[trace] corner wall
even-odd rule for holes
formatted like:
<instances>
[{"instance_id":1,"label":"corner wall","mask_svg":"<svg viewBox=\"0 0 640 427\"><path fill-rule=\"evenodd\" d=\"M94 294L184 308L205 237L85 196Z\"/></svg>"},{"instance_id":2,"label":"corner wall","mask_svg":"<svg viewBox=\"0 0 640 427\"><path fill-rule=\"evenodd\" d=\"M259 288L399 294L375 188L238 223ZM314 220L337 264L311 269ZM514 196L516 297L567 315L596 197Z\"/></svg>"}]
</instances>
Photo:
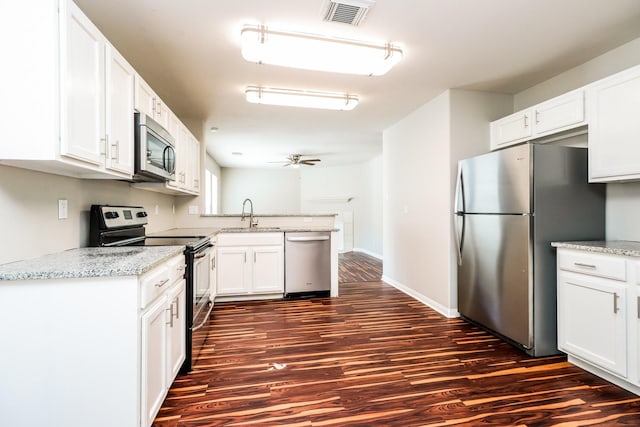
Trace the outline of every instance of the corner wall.
<instances>
[{"instance_id":1,"label":"corner wall","mask_svg":"<svg viewBox=\"0 0 640 427\"><path fill-rule=\"evenodd\" d=\"M460 90L448 90L383 132L383 223L384 279L390 283L447 316L457 316L457 270L453 224L453 199L458 160L489 151L489 122L510 113L513 100L509 95Z\"/></svg>"}]
</instances>

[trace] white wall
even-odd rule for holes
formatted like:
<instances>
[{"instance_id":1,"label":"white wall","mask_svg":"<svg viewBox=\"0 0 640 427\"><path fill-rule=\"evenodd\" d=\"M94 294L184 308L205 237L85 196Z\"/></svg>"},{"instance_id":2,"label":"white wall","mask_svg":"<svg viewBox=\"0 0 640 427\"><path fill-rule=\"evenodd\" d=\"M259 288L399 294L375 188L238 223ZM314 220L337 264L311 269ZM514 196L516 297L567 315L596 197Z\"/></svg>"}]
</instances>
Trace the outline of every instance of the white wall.
<instances>
[{"instance_id":1,"label":"white wall","mask_svg":"<svg viewBox=\"0 0 640 427\"><path fill-rule=\"evenodd\" d=\"M448 90L383 132L383 230L384 276L386 280L420 299L446 315L457 315L457 284L455 252L453 233L453 193L458 160L488 151L489 147L489 122L510 112L512 105L512 96L459 90Z\"/></svg>"},{"instance_id":2,"label":"white wall","mask_svg":"<svg viewBox=\"0 0 640 427\"><path fill-rule=\"evenodd\" d=\"M550 79L515 95L514 104L516 110L522 109L576 88L581 87L594 81L630 67L640 64L640 37L630 42ZM621 184L607 184L606 211L606 238L610 240L633 240L640 241L640 218L637 214L640 203L640 183L623 183Z\"/></svg>"},{"instance_id":3,"label":"white wall","mask_svg":"<svg viewBox=\"0 0 640 427\"><path fill-rule=\"evenodd\" d=\"M270 169L222 168L221 185L221 209L224 214L236 214L241 212L243 200L249 197L252 201L255 214L295 214L300 213L300 178L299 169L286 169L278 170Z\"/></svg>"},{"instance_id":4,"label":"white wall","mask_svg":"<svg viewBox=\"0 0 640 427\"><path fill-rule=\"evenodd\" d=\"M514 111L520 110L590 83L636 65L640 64L640 37L591 60L581 65L571 69L541 83L518 93L514 95Z\"/></svg>"},{"instance_id":5,"label":"white wall","mask_svg":"<svg viewBox=\"0 0 640 427\"><path fill-rule=\"evenodd\" d=\"M74 248L88 246L89 212L91 204L142 204L150 214L147 228L149 232L158 231L173 227L175 223L173 211L174 198L163 194L134 189L126 182L106 180L81 180L0 165L0 234L2 241L0 248L0 264L39 256ZM68 199L68 219L58 220L57 199ZM159 214L154 214L157 205Z\"/></svg>"},{"instance_id":6,"label":"white wall","mask_svg":"<svg viewBox=\"0 0 640 427\"><path fill-rule=\"evenodd\" d=\"M449 228L443 225L449 223L449 93L445 92L383 132L383 251L385 255L384 276L396 283L407 287L442 307L449 307L450 255Z\"/></svg>"},{"instance_id":7,"label":"white wall","mask_svg":"<svg viewBox=\"0 0 640 427\"><path fill-rule=\"evenodd\" d=\"M301 207L301 213L334 213L353 212L353 245L354 249L363 251L378 257L382 258L382 154L366 162L352 165L328 167L308 168L301 169L300 175ZM347 202L347 197L353 199Z\"/></svg>"}]
</instances>

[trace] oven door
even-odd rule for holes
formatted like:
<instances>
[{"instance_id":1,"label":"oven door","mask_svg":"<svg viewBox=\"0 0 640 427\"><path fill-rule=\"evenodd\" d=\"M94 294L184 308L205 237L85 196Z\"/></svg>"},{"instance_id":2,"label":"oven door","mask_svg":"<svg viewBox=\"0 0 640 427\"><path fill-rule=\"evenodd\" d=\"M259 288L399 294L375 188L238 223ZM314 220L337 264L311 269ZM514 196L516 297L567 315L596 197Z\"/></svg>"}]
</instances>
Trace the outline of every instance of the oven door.
<instances>
[{"instance_id":1,"label":"oven door","mask_svg":"<svg viewBox=\"0 0 640 427\"><path fill-rule=\"evenodd\" d=\"M201 330L207 323L213 307L210 290L210 265L213 252L213 245L193 254L193 280L191 284L193 288L193 297L191 302L193 305L193 316L191 324L192 340L191 347L192 361L196 360L206 340L206 330Z\"/></svg>"}]
</instances>

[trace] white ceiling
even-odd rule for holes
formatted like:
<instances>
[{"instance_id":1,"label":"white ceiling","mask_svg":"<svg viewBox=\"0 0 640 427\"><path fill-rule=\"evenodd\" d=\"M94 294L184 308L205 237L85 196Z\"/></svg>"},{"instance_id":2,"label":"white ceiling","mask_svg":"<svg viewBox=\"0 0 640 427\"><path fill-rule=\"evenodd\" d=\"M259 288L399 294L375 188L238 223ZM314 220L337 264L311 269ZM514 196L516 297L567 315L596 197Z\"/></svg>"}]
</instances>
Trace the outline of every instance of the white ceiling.
<instances>
[{"instance_id":1,"label":"white ceiling","mask_svg":"<svg viewBox=\"0 0 640 427\"><path fill-rule=\"evenodd\" d=\"M321 18L322 0L74 0L178 116L199 136L199 126L220 128L217 133L203 133L208 151L222 167L280 167L267 162L285 159L287 154L300 153L320 157L324 166L363 161L381 152L383 130L448 88L461 88L509 93L516 93L640 36L640 0L378 0L360 26L326 22ZM385 76L369 77L324 73L248 63L241 58L239 39L241 26L250 23L357 39L387 40L400 45L404 52L403 60ZM357 93L361 102L353 111L328 111L248 104L244 99L244 87L252 85Z\"/></svg>"}]
</instances>

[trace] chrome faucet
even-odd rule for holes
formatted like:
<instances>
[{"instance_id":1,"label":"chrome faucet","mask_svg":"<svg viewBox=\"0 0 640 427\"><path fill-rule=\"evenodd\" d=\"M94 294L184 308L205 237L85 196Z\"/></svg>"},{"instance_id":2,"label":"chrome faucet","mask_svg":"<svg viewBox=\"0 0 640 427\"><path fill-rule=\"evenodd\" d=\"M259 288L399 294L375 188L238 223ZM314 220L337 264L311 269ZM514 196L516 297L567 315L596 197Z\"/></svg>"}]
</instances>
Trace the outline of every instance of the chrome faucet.
<instances>
[{"instance_id":1,"label":"chrome faucet","mask_svg":"<svg viewBox=\"0 0 640 427\"><path fill-rule=\"evenodd\" d=\"M247 198L243 201L242 210L241 221L244 221L246 217L245 210L245 206L247 202L249 202L250 208L249 218L250 220L249 224L249 228L252 228L257 226L258 224L257 220L254 220L253 204L251 200L252 199Z\"/></svg>"}]
</instances>

